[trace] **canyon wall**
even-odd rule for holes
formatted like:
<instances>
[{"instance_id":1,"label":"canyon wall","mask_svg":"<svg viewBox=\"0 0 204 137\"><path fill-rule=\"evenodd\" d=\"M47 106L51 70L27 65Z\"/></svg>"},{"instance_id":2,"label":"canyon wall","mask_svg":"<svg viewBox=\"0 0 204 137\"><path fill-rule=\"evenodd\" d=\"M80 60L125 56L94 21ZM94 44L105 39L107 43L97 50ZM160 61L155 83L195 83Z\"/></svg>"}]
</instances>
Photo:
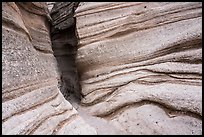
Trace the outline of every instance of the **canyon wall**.
<instances>
[{"instance_id":1,"label":"canyon wall","mask_svg":"<svg viewBox=\"0 0 204 137\"><path fill-rule=\"evenodd\" d=\"M80 40L78 46L77 57L76 61L80 77L80 83L82 87L81 95L83 95L82 104L87 111L92 115L106 119L110 123L127 134L202 134L202 3L196 2L127 2L122 2L118 3L112 2L81 2L76 11L77 24L76 24L78 35Z\"/></svg>"},{"instance_id":2,"label":"canyon wall","mask_svg":"<svg viewBox=\"0 0 204 137\"><path fill-rule=\"evenodd\" d=\"M196 2L119 2L59 2L53 3L49 2L49 6L43 2L2 2L2 134L65 134L97 134L98 130L102 134L171 134L202 134L202 3ZM81 105L68 99L71 92L81 99Z\"/></svg>"},{"instance_id":3,"label":"canyon wall","mask_svg":"<svg viewBox=\"0 0 204 137\"><path fill-rule=\"evenodd\" d=\"M28 2L24 3L18 2L3 2L2 5L2 134L44 134L96 134L96 131L85 122L78 114L78 113L69 102L65 100L59 89L60 83L60 75L57 69L57 63L54 57L49 33L49 16L47 6L44 2Z\"/></svg>"}]
</instances>

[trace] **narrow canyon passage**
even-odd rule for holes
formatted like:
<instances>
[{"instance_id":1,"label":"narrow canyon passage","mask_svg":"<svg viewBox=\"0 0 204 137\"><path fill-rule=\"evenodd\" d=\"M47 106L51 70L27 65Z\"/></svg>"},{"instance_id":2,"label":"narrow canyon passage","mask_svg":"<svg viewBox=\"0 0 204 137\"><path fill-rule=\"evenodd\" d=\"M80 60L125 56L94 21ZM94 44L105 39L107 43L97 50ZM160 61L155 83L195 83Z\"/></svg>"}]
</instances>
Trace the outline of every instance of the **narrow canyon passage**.
<instances>
[{"instance_id":1,"label":"narrow canyon passage","mask_svg":"<svg viewBox=\"0 0 204 137\"><path fill-rule=\"evenodd\" d=\"M66 100L68 100L72 105L77 110L79 114L90 126L94 127L97 132L97 134L124 134L118 129L110 124L105 120L101 118L93 116L87 112L86 108L81 107L81 87L79 82L77 69L75 59L76 61L77 48L79 39L78 38L76 30L76 19L77 18L73 17L75 10L77 7L79 3L75 2L56 2L51 11L50 10L50 15L52 19L51 24L51 34L52 48L56 59L58 64L58 68L60 72L61 77L60 90L64 96Z\"/></svg>"},{"instance_id":2,"label":"narrow canyon passage","mask_svg":"<svg viewBox=\"0 0 204 137\"><path fill-rule=\"evenodd\" d=\"M201 111L202 106L201 91L201 68L202 61L201 56L201 36L202 32L199 30L201 23L201 7L200 3L147 3L143 2L129 3L84 3L58 3L59 8L54 7L51 13L56 31L51 30L53 45L53 49L59 65L66 88L61 89L65 97L77 110L87 123L96 128L98 134L184 134L201 134L200 128L202 116ZM76 11L75 16L73 21L73 12L70 11L71 7ZM191 27L196 21L198 26ZM74 36L73 30L78 32ZM196 96L192 96L194 90ZM77 94L78 99L73 98ZM74 27L69 27L74 23ZM80 74L80 79L78 76L78 71ZM183 127L181 128L172 128L174 127Z\"/></svg>"},{"instance_id":3,"label":"narrow canyon passage","mask_svg":"<svg viewBox=\"0 0 204 137\"><path fill-rule=\"evenodd\" d=\"M196 2L73 2L2 2L2 135L105 135L111 134L140 135L202 135L202 2Z\"/></svg>"},{"instance_id":4,"label":"narrow canyon passage","mask_svg":"<svg viewBox=\"0 0 204 137\"><path fill-rule=\"evenodd\" d=\"M68 95L74 93L78 99L79 97L80 99L80 86L78 78L78 74L75 61L76 60L76 56L78 40L76 32L76 18L72 16L74 16L75 9L76 9L79 3L77 2L56 2L50 13L51 19L52 17L51 26L51 34L52 48L54 52L54 55L57 61L59 70L60 71L61 79L60 89L63 94L67 100Z\"/></svg>"}]
</instances>

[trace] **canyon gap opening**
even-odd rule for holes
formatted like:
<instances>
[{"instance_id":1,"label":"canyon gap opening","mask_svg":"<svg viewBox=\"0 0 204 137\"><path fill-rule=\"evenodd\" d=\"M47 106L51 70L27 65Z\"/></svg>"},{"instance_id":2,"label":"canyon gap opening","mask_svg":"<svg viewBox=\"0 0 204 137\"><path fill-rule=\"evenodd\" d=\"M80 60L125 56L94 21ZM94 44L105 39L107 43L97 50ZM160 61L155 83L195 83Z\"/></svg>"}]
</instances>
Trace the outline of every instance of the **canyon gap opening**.
<instances>
[{"instance_id":1,"label":"canyon gap opening","mask_svg":"<svg viewBox=\"0 0 204 137\"><path fill-rule=\"evenodd\" d=\"M56 2L53 7L50 13L51 18L52 18L50 32L52 44L52 48L54 52L54 55L57 61L60 74L61 77L60 90L64 96L67 101L69 96L69 94L74 94L79 100L81 97L81 93L80 95L81 87L78 79L78 74L75 62L77 50L78 39L76 29L76 18L74 17L74 13L79 4L79 2Z\"/></svg>"}]
</instances>

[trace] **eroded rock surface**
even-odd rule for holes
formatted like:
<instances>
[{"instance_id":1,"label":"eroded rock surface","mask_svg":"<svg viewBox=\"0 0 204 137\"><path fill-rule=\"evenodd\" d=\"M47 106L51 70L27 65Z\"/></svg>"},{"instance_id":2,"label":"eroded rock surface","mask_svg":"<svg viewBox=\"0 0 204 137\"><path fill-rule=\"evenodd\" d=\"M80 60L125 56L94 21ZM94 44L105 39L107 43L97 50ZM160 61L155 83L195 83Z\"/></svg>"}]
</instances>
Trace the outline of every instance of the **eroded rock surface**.
<instances>
[{"instance_id":1,"label":"eroded rock surface","mask_svg":"<svg viewBox=\"0 0 204 137\"><path fill-rule=\"evenodd\" d=\"M80 83L82 87L82 93L84 97L82 100L82 104L87 111L92 115L106 119L110 123L115 127L122 130L127 134L202 134L202 3L194 2L175 2L150 3L142 2L127 2L113 3L109 2L97 3L88 2L86 3L80 3L75 16L77 20L77 30L80 41L78 46L77 59L77 67L80 74Z\"/></svg>"},{"instance_id":2,"label":"eroded rock surface","mask_svg":"<svg viewBox=\"0 0 204 137\"><path fill-rule=\"evenodd\" d=\"M78 75L75 61L77 49L78 39L76 33L76 19L72 16L74 16L74 12L77 7L79 3L80 2L56 2L52 9L50 14L52 19L51 33L52 47L52 48L54 52L54 56L56 57L59 69L61 74L62 84L61 90L66 99L69 94L69 93L74 92L79 99L80 97L80 86L78 82Z\"/></svg>"},{"instance_id":3,"label":"eroded rock surface","mask_svg":"<svg viewBox=\"0 0 204 137\"><path fill-rule=\"evenodd\" d=\"M59 2L52 8L52 2L49 7L44 3L38 3L4 2L2 6L2 99L2 134L96 134L96 130L100 134L202 134L202 36L202 3L194 2L177 3L169 2L156 3L136 2L122 2L118 3L108 2L87 2L81 2L76 11L77 30L80 41L78 45L75 29L74 11L78 4L73 2ZM72 106L64 97L69 92L82 93L81 106L71 99ZM76 54L77 68L80 74L80 83L83 91L80 91L75 63ZM52 24L51 34L53 46L52 48L49 29L49 24ZM51 10L51 16L47 13Z\"/></svg>"},{"instance_id":4,"label":"eroded rock surface","mask_svg":"<svg viewBox=\"0 0 204 137\"><path fill-rule=\"evenodd\" d=\"M18 3L10 2L3 2L2 5L2 76L2 135L9 134L96 134L96 131L83 120L78 114L78 113L69 102L65 100L58 87L59 77L56 60L53 55L49 33L49 28L47 16L48 10L46 4L42 2L31 3L27 2L26 3L16 2Z\"/></svg>"}]
</instances>

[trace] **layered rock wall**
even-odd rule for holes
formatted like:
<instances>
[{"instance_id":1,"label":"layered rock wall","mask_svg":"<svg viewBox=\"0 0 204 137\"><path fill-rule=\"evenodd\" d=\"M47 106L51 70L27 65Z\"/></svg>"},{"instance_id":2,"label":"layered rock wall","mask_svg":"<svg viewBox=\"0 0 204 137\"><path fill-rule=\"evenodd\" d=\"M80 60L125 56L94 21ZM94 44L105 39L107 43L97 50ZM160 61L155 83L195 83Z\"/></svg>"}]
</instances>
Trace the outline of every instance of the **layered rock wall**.
<instances>
[{"instance_id":1,"label":"layered rock wall","mask_svg":"<svg viewBox=\"0 0 204 137\"><path fill-rule=\"evenodd\" d=\"M78 114L78 113L69 102L65 100L58 87L59 77L56 60L53 55L49 33L48 12L46 4L42 2L28 2L24 3L18 2L3 2L2 5L2 135L11 134L66 134L96 134L96 131L85 122Z\"/></svg>"},{"instance_id":2,"label":"layered rock wall","mask_svg":"<svg viewBox=\"0 0 204 137\"><path fill-rule=\"evenodd\" d=\"M76 11L77 27L77 31L80 39L78 47L77 58L77 65L80 75L80 80L83 96L82 103L87 110L93 115L106 119L119 128L128 134L202 134L202 59L202 3L194 2L127 2L122 2L118 3L114 2L107 2L99 3L86 2L80 4Z\"/></svg>"},{"instance_id":3,"label":"layered rock wall","mask_svg":"<svg viewBox=\"0 0 204 137\"><path fill-rule=\"evenodd\" d=\"M25 3L17 2L2 2L2 134L96 134L95 129L87 124L81 116L84 115L85 120L99 128L107 129L106 134L113 133L122 134L202 134L202 3L196 2L126 2L83 2L79 4L74 2L59 2L55 3L50 15L46 3L30 2ZM71 92L82 95L81 105L78 109L80 113L87 112L80 116L73 106L65 98ZM77 64L75 66L75 55ZM49 28L51 24L51 32Z\"/></svg>"}]
</instances>

